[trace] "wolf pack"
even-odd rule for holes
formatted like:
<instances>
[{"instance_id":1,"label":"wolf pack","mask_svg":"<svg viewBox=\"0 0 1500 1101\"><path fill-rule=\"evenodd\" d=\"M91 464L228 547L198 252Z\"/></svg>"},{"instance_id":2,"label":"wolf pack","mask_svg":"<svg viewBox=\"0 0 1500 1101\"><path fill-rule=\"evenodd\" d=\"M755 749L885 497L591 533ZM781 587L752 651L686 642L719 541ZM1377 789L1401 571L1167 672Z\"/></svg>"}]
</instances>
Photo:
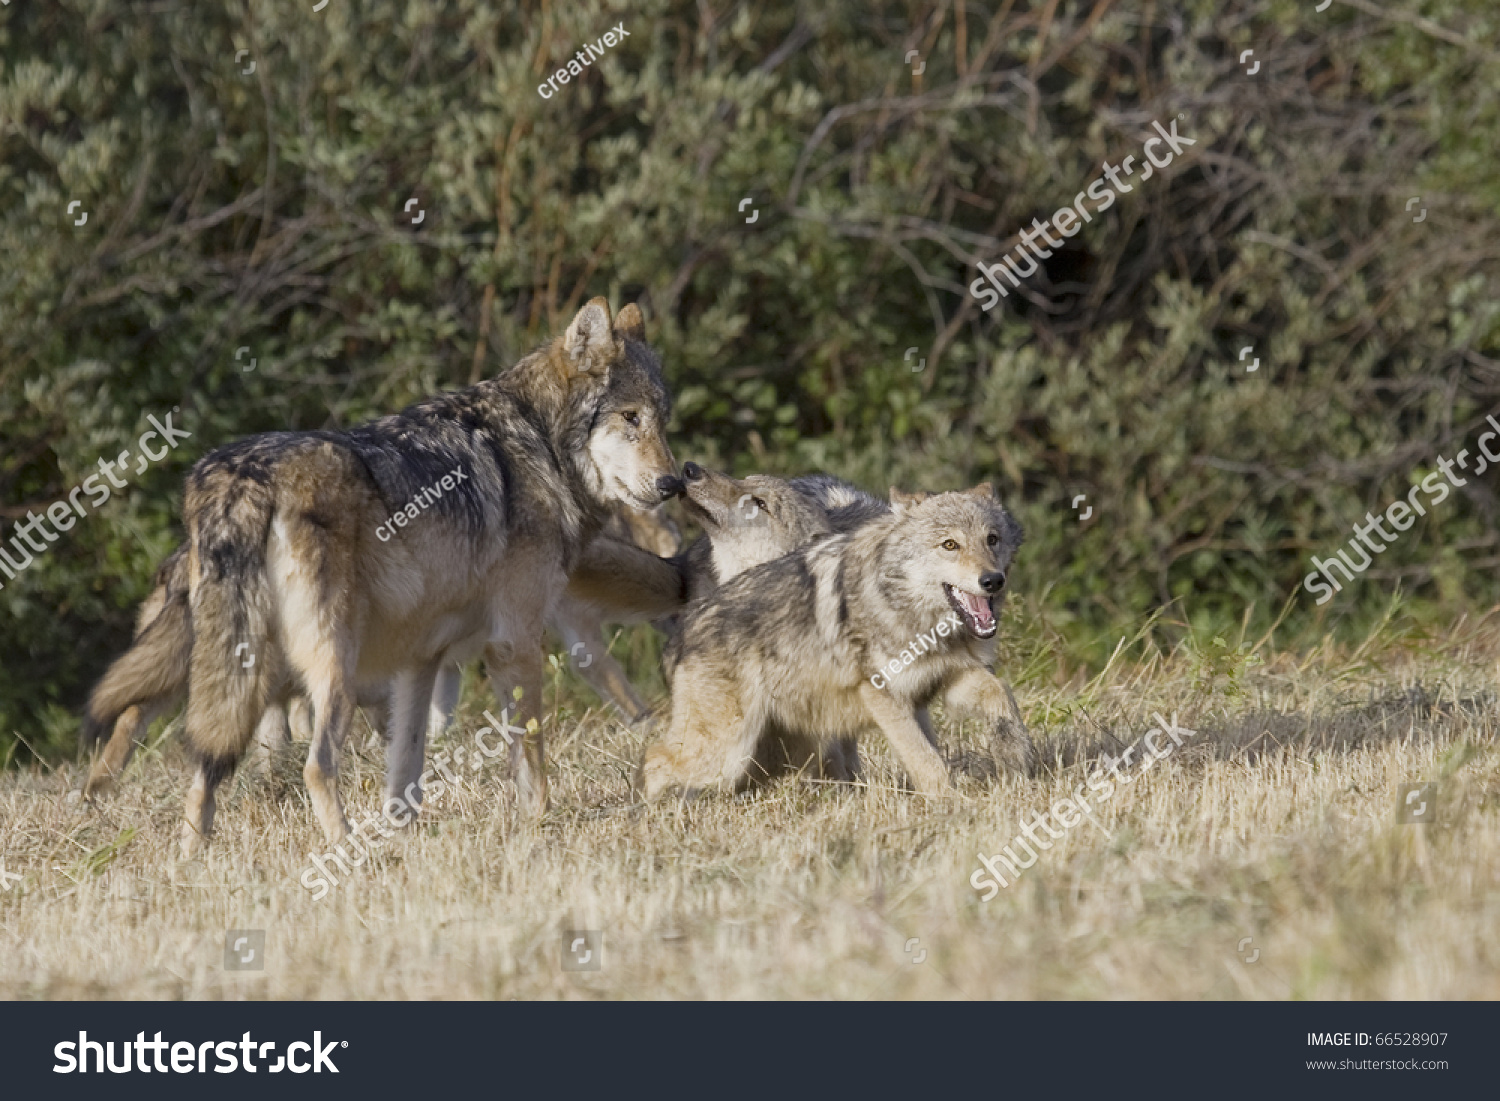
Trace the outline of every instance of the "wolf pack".
<instances>
[{"instance_id":1,"label":"wolf pack","mask_svg":"<svg viewBox=\"0 0 1500 1101\"><path fill-rule=\"evenodd\" d=\"M548 635L588 655L579 672L632 723L653 718L622 668L600 645L603 624L656 623L669 633L662 659L671 699L635 773L635 794L646 800L740 790L794 773L846 784L860 781L859 738L880 732L917 794L938 798L954 790L928 708L940 698L949 713L980 720L1000 766L1024 774L1034 767L1034 749L1010 688L995 675L997 614L1023 531L987 483L962 491L871 494L830 475L732 477L688 461L678 468L666 439L672 401L638 307L592 299L561 334L491 379L349 430L272 432L236 441L203 456L187 475L183 507L186 541L160 565L128 650L113 662L88 698L81 735L92 756L83 794L102 797L118 781L154 719L186 706L182 726L193 769L180 831L183 856L197 855L212 833L218 788L248 753L269 757L295 736L309 741L303 774L312 808L329 844L343 843L350 831L338 785L340 759L360 707L372 714L385 742L384 799L420 811L427 744L445 729L458 700L462 669L478 659L510 729L508 757L519 807L536 816L548 809L542 682ZM686 548L660 506L673 498L703 534Z\"/></svg>"}]
</instances>

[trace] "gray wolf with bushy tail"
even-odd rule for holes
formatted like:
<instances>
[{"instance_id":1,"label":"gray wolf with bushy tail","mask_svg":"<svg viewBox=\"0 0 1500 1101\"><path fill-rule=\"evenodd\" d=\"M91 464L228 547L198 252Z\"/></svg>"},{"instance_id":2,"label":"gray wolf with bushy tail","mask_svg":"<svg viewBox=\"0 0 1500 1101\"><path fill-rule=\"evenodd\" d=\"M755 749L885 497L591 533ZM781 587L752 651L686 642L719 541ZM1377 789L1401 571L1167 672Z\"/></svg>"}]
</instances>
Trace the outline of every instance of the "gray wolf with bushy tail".
<instances>
[{"instance_id":1,"label":"gray wolf with bushy tail","mask_svg":"<svg viewBox=\"0 0 1500 1101\"><path fill-rule=\"evenodd\" d=\"M1009 691L993 674L997 613L1013 558L1023 538L1020 526L984 484L965 492L908 495L892 488L889 512L868 516L849 533L830 536L739 575L683 614L669 730L647 749L640 780L649 799L675 788L688 797L710 788L736 788L746 780L760 741L773 726L827 741L881 730L918 792L937 796L952 790L948 770L920 713L941 693L952 711L976 715L990 727L997 759L1022 774L1034 768L1034 747L1017 717Z\"/></svg>"},{"instance_id":2,"label":"gray wolf with bushy tail","mask_svg":"<svg viewBox=\"0 0 1500 1101\"><path fill-rule=\"evenodd\" d=\"M190 856L211 833L216 788L243 754L266 707L302 687L316 721L304 776L317 817L330 843L349 834L337 786L338 762L359 689L391 681L385 800L419 806L429 704L440 668L478 656L511 670L523 690L517 724L527 732L510 747L520 804L537 815L546 809L545 749L540 724L543 627L579 558L617 503L645 511L682 489L664 433L671 406L656 354L645 342L643 318L633 304L612 319L604 298L580 308L565 333L490 381L425 400L400 413L345 432L273 433L249 438L206 455L189 474L185 498L192 647L185 735L198 763L185 811L183 845Z\"/></svg>"}]
</instances>

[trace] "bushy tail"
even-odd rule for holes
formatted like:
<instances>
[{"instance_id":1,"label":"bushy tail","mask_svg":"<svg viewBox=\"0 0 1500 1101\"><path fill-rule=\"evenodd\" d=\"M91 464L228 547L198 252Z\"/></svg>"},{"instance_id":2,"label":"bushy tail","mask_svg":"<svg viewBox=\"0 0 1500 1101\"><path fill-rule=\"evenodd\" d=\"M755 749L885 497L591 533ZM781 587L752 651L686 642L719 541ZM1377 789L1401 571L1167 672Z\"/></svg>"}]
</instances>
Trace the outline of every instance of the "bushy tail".
<instances>
[{"instance_id":1,"label":"bushy tail","mask_svg":"<svg viewBox=\"0 0 1500 1101\"><path fill-rule=\"evenodd\" d=\"M89 751L110 736L121 713L132 706L169 705L186 695L192 640L192 629L187 590L186 547L179 548L158 570L152 592L143 605L132 646L112 664L91 692L85 710L80 737L83 748Z\"/></svg>"},{"instance_id":2,"label":"bushy tail","mask_svg":"<svg viewBox=\"0 0 1500 1101\"><path fill-rule=\"evenodd\" d=\"M197 573L191 580L190 608L193 635L186 734L191 750L214 774L227 775L250 742L282 660L272 636L273 603L266 571L266 545L275 504L269 485L222 467L190 476L185 504L192 561Z\"/></svg>"}]
</instances>

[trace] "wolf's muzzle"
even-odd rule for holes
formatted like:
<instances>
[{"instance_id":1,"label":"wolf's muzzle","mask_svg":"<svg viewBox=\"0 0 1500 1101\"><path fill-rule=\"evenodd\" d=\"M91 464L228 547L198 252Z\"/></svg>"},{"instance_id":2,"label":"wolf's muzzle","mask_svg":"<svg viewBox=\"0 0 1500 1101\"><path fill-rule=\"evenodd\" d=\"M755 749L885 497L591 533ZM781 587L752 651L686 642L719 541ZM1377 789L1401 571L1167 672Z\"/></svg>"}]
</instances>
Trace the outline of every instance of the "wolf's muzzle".
<instances>
[{"instance_id":1,"label":"wolf's muzzle","mask_svg":"<svg viewBox=\"0 0 1500 1101\"><path fill-rule=\"evenodd\" d=\"M683 465L683 477L689 482L694 482L702 479L705 473L702 467L694 462L690 461Z\"/></svg>"},{"instance_id":2,"label":"wolf's muzzle","mask_svg":"<svg viewBox=\"0 0 1500 1101\"><path fill-rule=\"evenodd\" d=\"M663 475L656 480L656 487L663 501L684 494L686 487L683 479L673 475Z\"/></svg>"},{"instance_id":3,"label":"wolf's muzzle","mask_svg":"<svg viewBox=\"0 0 1500 1101\"><path fill-rule=\"evenodd\" d=\"M1006 581L1006 574L1002 571L991 571L980 575L979 582L981 589L988 594L994 594L1003 589Z\"/></svg>"}]
</instances>

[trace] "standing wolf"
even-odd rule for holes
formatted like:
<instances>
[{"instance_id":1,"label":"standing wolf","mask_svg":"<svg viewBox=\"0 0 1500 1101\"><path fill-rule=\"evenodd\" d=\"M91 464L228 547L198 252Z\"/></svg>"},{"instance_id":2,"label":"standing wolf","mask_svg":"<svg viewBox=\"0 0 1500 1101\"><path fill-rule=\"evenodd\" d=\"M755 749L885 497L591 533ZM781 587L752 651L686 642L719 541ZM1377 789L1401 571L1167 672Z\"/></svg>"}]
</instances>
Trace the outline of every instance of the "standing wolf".
<instances>
[{"instance_id":1,"label":"standing wolf","mask_svg":"<svg viewBox=\"0 0 1500 1101\"><path fill-rule=\"evenodd\" d=\"M637 307L628 304L612 323L606 300L596 297L580 310L564 334L497 377L346 432L271 433L231 444L204 457L189 474L185 499L192 648L185 736L199 762L185 811L183 849L191 855L212 830L215 789L242 755L266 706L303 687L317 720L304 775L315 812L330 843L349 833L337 787L338 755L347 734L358 687L393 681L385 795L418 803L429 702L439 668L485 651L517 672L523 691L518 725L540 716L542 627L580 553L602 526L612 502L646 510L681 490L665 435L670 400ZM511 746L520 803L535 814L546 810L545 752L539 726Z\"/></svg>"},{"instance_id":2,"label":"standing wolf","mask_svg":"<svg viewBox=\"0 0 1500 1101\"><path fill-rule=\"evenodd\" d=\"M1035 754L1029 738L1017 722L1007 688L989 672L994 660L995 606L1023 533L987 484L959 493L907 495L892 489L890 512L869 517L849 534L832 536L741 574L684 616L669 731L647 751L641 774L648 799L676 786L690 794L713 785L731 787L744 780L759 742L772 725L828 741L879 727L920 792L940 795L951 787L946 767L918 715L941 690L954 710L975 712L991 725L1002 760L1015 770L1029 771Z\"/></svg>"}]
</instances>

